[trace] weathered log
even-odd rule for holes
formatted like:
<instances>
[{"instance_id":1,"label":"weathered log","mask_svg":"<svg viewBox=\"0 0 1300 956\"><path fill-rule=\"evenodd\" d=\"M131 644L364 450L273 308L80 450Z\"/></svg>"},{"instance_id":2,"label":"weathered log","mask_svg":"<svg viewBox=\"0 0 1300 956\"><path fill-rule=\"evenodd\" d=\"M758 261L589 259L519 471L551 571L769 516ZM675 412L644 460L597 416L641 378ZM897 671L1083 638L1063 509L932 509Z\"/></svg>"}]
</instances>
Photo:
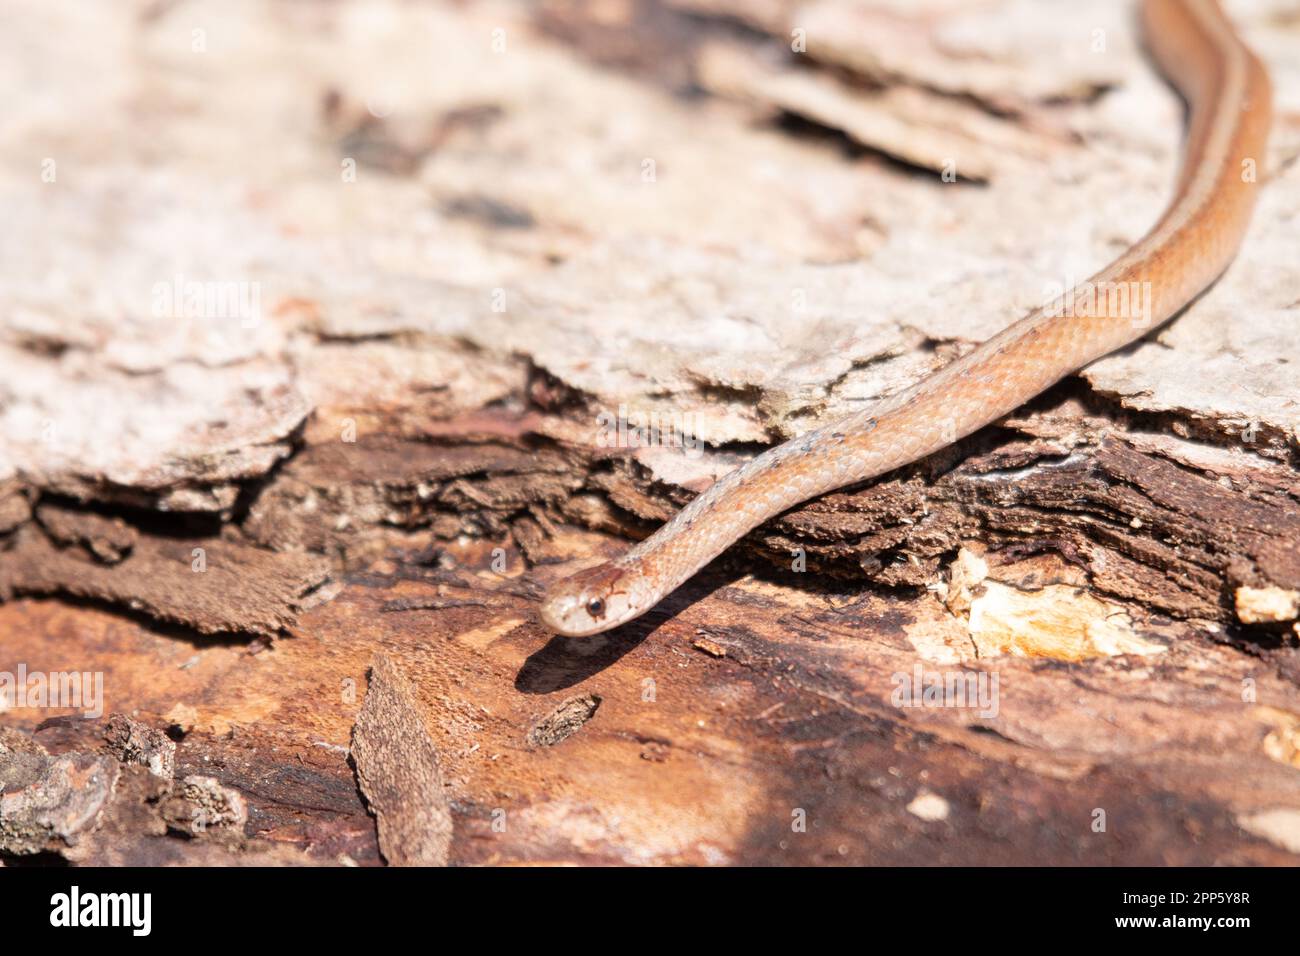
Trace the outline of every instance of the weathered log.
<instances>
[{"instance_id":1,"label":"weathered log","mask_svg":"<svg viewBox=\"0 0 1300 956\"><path fill-rule=\"evenodd\" d=\"M1233 10L1272 70L1280 111L1247 248L1216 286L1167 327L1063 383L1019 413L910 468L802 505L759 529L640 622L588 641L553 638L535 620L536 599L552 580L646 535L712 480L762 448L914 382L1135 240L1159 211L1174 171L1182 111L1146 63L1119 4L1015 5L1016 31L990 31L1009 8L698 0L619 4L550 0L534 9L398 3L362 18L348 2L292 12L280 4L225 4L210 38L165 4L131 20L100 7L28 9L0 49L22 78L72 77L56 98L19 98L11 154L49 160L0 170L11 227L0 235L0 530L0 858L143 864L620 863L1296 863L1300 856L1300 485L1294 224L1300 200L1293 23L1262 8Z\"/></svg>"}]
</instances>

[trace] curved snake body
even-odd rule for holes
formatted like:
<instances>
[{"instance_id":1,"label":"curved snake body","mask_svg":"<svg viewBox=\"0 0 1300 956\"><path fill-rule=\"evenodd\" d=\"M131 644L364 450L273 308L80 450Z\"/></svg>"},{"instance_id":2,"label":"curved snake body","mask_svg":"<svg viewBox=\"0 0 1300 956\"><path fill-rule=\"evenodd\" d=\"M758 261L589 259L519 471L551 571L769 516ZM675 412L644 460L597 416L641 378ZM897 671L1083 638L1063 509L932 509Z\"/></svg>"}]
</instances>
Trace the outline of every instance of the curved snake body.
<instances>
[{"instance_id":1,"label":"curved snake body","mask_svg":"<svg viewBox=\"0 0 1300 956\"><path fill-rule=\"evenodd\" d=\"M1238 252L1259 187L1249 171L1262 161L1271 118L1271 89L1265 69L1240 39L1214 0L1144 0L1142 11L1147 43L1161 68L1186 99L1190 112L1184 163L1174 198L1151 231L1087 283L1092 295L1069 294L1020 320L914 386L863 410L773 448L720 479L655 533L617 559L558 582L542 601L541 620L556 633L577 637L601 632L641 615L754 527L808 499L882 474L926 456L1008 414L1067 375L1138 338L1182 309L1218 277Z\"/></svg>"}]
</instances>

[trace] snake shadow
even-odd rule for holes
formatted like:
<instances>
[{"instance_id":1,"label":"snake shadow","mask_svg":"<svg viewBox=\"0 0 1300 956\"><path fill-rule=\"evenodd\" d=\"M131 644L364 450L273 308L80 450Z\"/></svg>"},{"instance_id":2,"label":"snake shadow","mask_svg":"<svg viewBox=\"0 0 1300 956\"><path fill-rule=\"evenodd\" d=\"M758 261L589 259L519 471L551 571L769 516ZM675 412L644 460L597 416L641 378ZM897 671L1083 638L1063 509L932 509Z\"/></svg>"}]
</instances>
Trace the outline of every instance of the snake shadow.
<instances>
[{"instance_id":1,"label":"snake shadow","mask_svg":"<svg viewBox=\"0 0 1300 956\"><path fill-rule=\"evenodd\" d=\"M571 638L556 635L526 659L516 676L515 687L521 693L544 694L573 687L613 665L644 642L664 624L670 621L686 608L735 581L742 572L710 568L702 572L676 590L643 616L605 633L584 638Z\"/></svg>"}]
</instances>

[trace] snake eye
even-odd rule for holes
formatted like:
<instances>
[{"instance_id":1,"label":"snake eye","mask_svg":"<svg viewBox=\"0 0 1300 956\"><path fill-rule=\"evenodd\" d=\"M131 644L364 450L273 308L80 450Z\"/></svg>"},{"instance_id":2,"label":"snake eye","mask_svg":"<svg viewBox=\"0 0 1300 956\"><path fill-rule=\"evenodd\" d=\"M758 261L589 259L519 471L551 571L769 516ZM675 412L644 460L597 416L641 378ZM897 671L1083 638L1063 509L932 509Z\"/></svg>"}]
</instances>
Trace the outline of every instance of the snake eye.
<instances>
[{"instance_id":1,"label":"snake eye","mask_svg":"<svg viewBox=\"0 0 1300 956\"><path fill-rule=\"evenodd\" d=\"M605 610L605 604L603 600L598 598L594 598L589 601L587 605L587 611L592 618L598 619L604 616Z\"/></svg>"}]
</instances>

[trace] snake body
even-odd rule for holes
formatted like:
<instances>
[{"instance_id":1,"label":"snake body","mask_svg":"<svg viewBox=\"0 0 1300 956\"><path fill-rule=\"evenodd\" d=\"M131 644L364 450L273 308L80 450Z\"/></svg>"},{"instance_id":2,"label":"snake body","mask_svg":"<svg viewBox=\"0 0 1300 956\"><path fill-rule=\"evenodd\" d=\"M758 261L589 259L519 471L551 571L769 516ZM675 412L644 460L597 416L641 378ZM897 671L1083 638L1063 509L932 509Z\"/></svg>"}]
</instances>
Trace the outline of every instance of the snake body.
<instances>
[{"instance_id":1,"label":"snake body","mask_svg":"<svg viewBox=\"0 0 1300 956\"><path fill-rule=\"evenodd\" d=\"M541 602L541 620L555 632L574 637L598 633L642 615L750 530L810 498L870 479L921 458L1001 418L1069 374L1136 339L1177 313L1216 279L1237 254L1259 190L1253 170L1262 163L1271 119L1271 90L1266 70L1241 40L1215 0L1144 0L1141 10L1146 41L1159 66L1185 99L1190 111L1184 159L1174 198L1155 226L1119 258L1081 286L1016 323L907 390L763 453L717 481L650 537L616 559L556 583Z\"/></svg>"}]
</instances>

